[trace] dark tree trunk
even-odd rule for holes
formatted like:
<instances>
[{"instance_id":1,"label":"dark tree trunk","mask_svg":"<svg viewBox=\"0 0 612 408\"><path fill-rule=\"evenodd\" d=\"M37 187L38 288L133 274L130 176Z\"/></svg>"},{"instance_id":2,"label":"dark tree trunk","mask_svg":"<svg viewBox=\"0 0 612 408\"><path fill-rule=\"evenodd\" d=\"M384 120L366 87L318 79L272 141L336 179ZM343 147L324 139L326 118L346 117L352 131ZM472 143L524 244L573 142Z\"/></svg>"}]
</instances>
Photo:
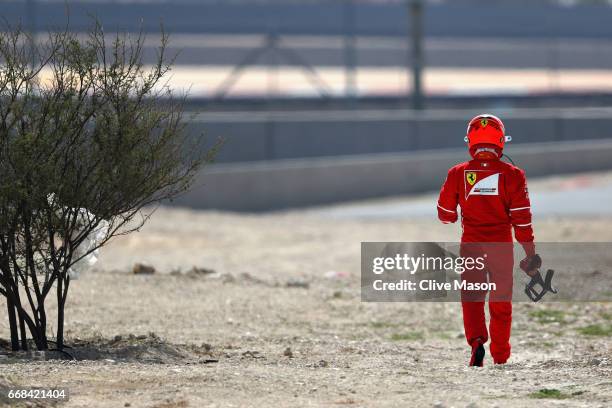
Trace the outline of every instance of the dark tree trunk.
<instances>
[{"instance_id":1,"label":"dark tree trunk","mask_svg":"<svg viewBox=\"0 0 612 408\"><path fill-rule=\"evenodd\" d=\"M38 313L39 318L36 327L36 336L35 340L38 350L48 350L48 343L46 333L46 314L44 300L39 298L37 301Z\"/></svg>"},{"instance_id":2,"label":"dark tree trunk","mask_svg":"<svg viewBox=\"0 0 612 408\"><path fill-rule=\"evenodd\" d=\"M11 347L13 351L19 351L19 341L18 328L14 303L7 297L6 301L7 303L8 314L10 330L11 342Z\"/></svg>"},{"instance_id":3,"label":"dark tree trunk","mask_svg":"<svg viewBox=\"0 0 612 408\"><path fill-rule=\"evenodd\" d=\"M44 317L41 321L40 325L38 328L38 333L37 346L39 350L48 350L48 342L46 334L46 317ZM38 306L41 307L45 307L43 306Z\"/></svg>"},{"instance_id":4,"label":"dark tree trunk","mask_svg":"<svg viewBox=\"0 0 612 408\"><path fill-rule=\"evenodd\" d=\"M64 343L64 310L63 306L59 308L58 313L58 318L57 337L56 342L57 340L57 349L61 351L62 349L63 351Z\"/></svg>"},{"instance_id":5,"label":"dark tree trunk","mask_svg":"<svg viewBox=\"0 0 612 408\"><path fill-rule=\"evenodd\" d=\"M19 324L21 340L21 346L22 350L27 351L29 347L28 346L27 339L26 324L24 318L23 318L20 313L19 318Z\"/></svg>"},{"instance_id":6,"label":"dark tree trunk","mask_svg":"<svg viewBox=\"0 0 612 408\"><path fill-rule=\"evenodd\" d=\"M63 287L63 279L59 278L57 284L57 293L58 313L56 341L56 345L58 350L63 350L63 341L64 341L63 337L64 323L64 309L62 301Z\"/></svg>"},{"instance_id":7,"label":"dark tree trunk","mask_svg":"<svg viewBox=\"0 0 612 408\"><path fill-rule=\"evenodd\" d=\"M27 339L26 325L25 320L23 316L23 312L20 308L22 307L20 297L18 291L15 295L17 300L17 307L18 313L17 315L19 319L19 327L21 342L21 349L27 352L28 348Z\"/></svg>"},{"instance_id":8,"label":"dark tree trunk","mask_svg":"<svg viewBox=\"0 0 612 408\"><path fill-rule=\"evenodd\" d=\"M32 336L38 350L48 350L48 343L46 335L46 327L42 326L43 325L38 325L32 329L31 332Z\"/></svg>"},{"instance_id":9,"label":"dark tree trunk","mask_svg":"<svg viewBox=\"0 0 612 408\"><path fill-rule=\"evenodd\" d=\"M57 284L58 315L57 326L57 333L56 337L57 347L58 350L63 350L64 346L64 313L65 305L69 283L69 278L67 278L64 285L64 279L60 278Z\"/></svg>"}]
</instances>

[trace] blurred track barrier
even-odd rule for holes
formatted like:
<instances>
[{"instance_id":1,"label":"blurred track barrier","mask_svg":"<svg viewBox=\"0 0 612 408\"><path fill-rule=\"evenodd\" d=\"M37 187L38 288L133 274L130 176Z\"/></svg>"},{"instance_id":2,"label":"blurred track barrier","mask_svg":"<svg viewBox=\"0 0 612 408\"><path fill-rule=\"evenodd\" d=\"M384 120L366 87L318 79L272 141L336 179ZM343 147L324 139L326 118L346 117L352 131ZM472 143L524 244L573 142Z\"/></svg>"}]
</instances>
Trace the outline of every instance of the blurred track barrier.
<instances>
[{"instance_id":1,"label":"blurred track barrier","mask_svg":"<svg viewBox=\"0 0 612 408\"><path fill-rule=\"evenodd\" d=\"M263 211L295 207L299 207L436 190L442 183L449 167L468 158L466 149L426 150L415 152L268 161L256 163L222 164L209 167L200 174L192 190L173 204L204 209L217 209L237 211ZM612 140L584 140L549 143L538 143L509 146L506 151L520 167L525 169L529 177L600 170L612 168Z\"/></svg>"},{"instance_id":2,"label":"blurred track barrier","mask_svg":"<svg viewBox=\"0 0 612 408\"><path fill-rule=\"evenodd\" d=\"M406 110L321 110L304 111L240 112L213 112L196 115L188 124L188 131L195 137L206 135L225 138L226 142L218 158L217 163L246 162L291 159L406 152L426 150L465 147L463 139L467 120L482 111L473 109L467 110L429 110L422 112ZM493 109L490 113L498 115L503 119L510 134L514 137L513 145L527 143L612 138L612 108L565 108L561 109Z\"/></svg>"}]
</instances>

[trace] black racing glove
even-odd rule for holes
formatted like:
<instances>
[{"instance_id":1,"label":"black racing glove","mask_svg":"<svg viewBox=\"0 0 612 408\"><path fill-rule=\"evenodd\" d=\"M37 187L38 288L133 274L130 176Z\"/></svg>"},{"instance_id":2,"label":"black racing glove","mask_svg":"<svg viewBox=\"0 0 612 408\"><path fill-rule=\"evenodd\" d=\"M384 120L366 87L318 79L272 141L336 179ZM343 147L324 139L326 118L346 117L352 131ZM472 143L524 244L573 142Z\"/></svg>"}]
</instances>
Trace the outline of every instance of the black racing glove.
<instances>
[{"instance_id":1,"label":"black racing glove","mask_svg":"<svg viewBox=\"0 0 612 408\"><path fill-rule=\"evenodd\" d=\"M532 277L536 275L539 271L539 270L542 265L542 261L541 257L537 254L533 255L527 256L520 262L520 267L528 276Z\"/></svg>"}]
</instances>

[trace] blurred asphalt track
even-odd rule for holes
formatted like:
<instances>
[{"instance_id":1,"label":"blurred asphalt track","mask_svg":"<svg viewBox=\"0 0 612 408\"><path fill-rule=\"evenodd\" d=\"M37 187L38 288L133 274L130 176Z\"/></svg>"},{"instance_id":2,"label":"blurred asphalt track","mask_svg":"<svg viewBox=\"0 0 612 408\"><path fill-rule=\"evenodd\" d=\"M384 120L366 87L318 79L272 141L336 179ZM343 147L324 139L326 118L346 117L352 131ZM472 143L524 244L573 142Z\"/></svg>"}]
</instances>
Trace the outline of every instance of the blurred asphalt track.
<instances>
[{"instance_id":1,"label":"blurred asphalt track","mask_svg":"<svg viewBox=\"0 0 612 408\"><path fill-rule=\"evenodd\" d=\"M535 218L543 218L561 216L589 216L599 217L612 215L612 177L595 174L586 174L550 179L533 179L530 183L530 192L532 211ZM373 200L356 203L317 208L308 212L317 215L339 219L397 219L418 217L431 218L437 218L436 204L437 200L437 192L418 196L391 199Z\"/></svg>"}]
</instances>

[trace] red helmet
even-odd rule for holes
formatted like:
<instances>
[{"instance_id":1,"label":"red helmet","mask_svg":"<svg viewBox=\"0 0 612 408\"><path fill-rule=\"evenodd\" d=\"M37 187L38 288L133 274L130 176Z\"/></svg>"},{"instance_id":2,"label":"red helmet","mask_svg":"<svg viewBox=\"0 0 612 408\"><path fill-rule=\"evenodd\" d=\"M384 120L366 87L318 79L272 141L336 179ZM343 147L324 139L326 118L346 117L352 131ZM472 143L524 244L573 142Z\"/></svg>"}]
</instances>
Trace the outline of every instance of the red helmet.
<instances>
[{"instance_id":1,"label":"red helmet","mask_svg":"<svg viewBox=\"0 0 612 408\"><path fill-rule=\"evenodd\" d=\"M468 124L465 140L468 143L469 149L473 156L477 146L488 145L491 149L499 150L498 155L500 157L506 141L510 141L511 137L505 135L505 128L503 122L496 116L488 114L482 114L472 118Z\"/></svg>"}]
</instances>

